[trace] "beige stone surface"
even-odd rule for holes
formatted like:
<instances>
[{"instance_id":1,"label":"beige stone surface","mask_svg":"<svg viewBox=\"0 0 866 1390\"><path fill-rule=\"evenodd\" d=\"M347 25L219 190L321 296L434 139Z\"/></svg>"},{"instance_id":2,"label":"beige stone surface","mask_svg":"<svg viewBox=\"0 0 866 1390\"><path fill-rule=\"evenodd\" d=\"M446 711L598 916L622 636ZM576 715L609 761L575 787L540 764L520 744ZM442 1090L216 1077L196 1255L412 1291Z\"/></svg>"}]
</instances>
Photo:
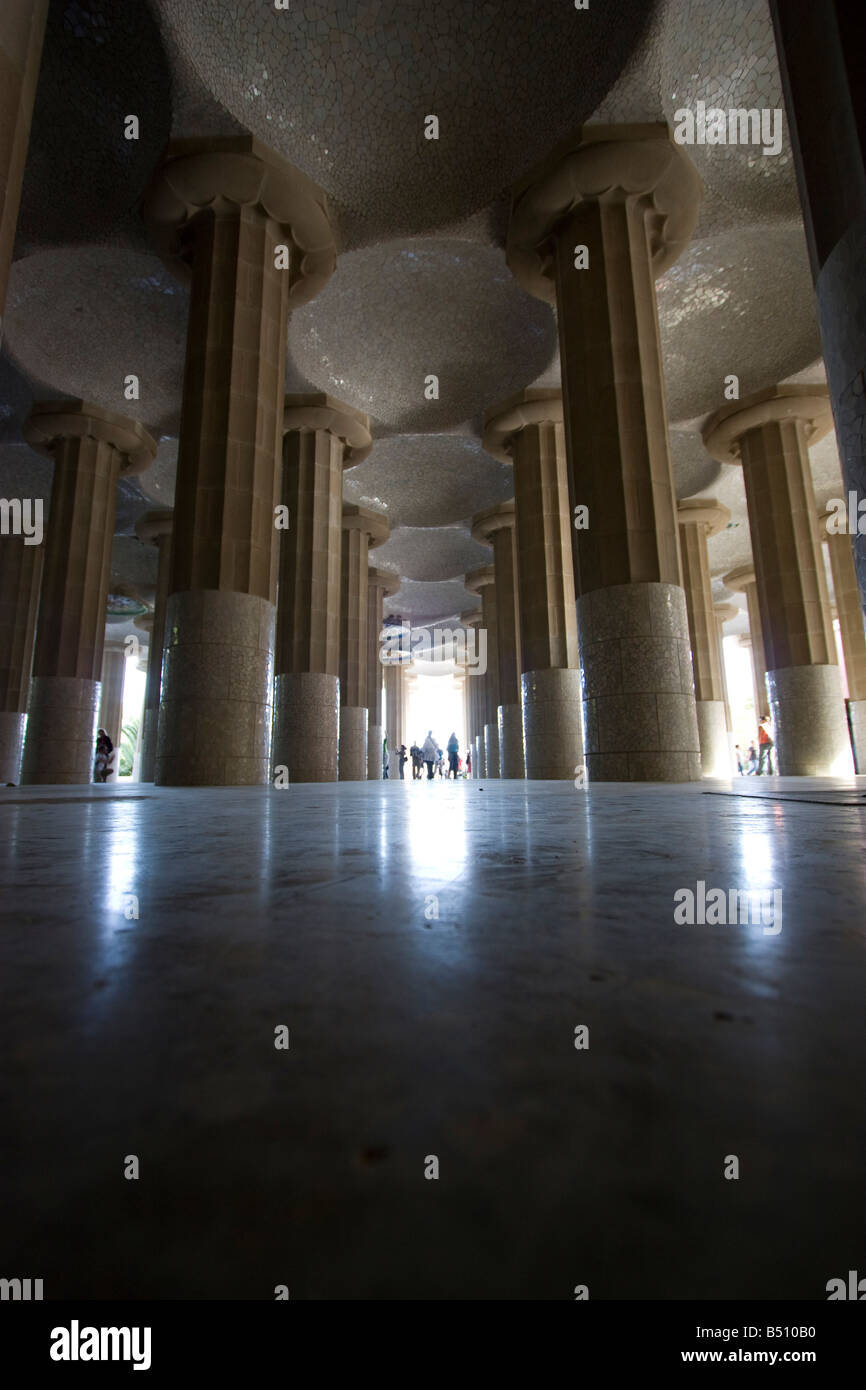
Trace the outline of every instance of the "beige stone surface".
<instances>
[{"instance_id":1,"label":"beige stone surface","mask_svg":"<svg viewBox=\"0 0 866 1390\"><path fill-rule=\"evenodd\" d=\"M288 769L289 783L332 782L337 781L338 761L337 731L339 726L339 702L338 679L336 675L318 672L284 672L276 674L274 691L273 768L284 766Z\"/></svg>"},{"instance_id":2,"label":"beige stone surface","mask_svg":"<svg viewBox=\"0 0 866 1390\"><path fill-rule=\"evenodd\" d=\"M519 703L498 706L498 738L500 762L500 777L504 779L519 779L525 777L525 769L522 709Z\"/></svg>"},{"instance_id":3,"label":"beige stone surface","mask_svg":"<svg viewBox=\"0 0 866 1390\"><path fill-rule=\"evenodd\" d=\"M341 705L339 724L339 781L366 781L368 777L368 712L366 706L356 707Z\"/></svg>"},{"instance_id":4,"label":"beige stone surface","mask_svg":"<svg viewBox=\"0 0 866 1390\"><path fill-rule=\"evenodd\" d=\"M484 755L483 759L484 777L498 779L500 775L499 731L498 718L496 723L486 723L484 727Z\"/></svg>"},{"instance_id":5,"label":"beige stone surface","mask_svg":"<svg viewBox=\"0 0 866 1390\"><path fill-rule=\"evenodd\" d=\"M769 705L775 736L775 752L778 773L783 776L845 776L853 772L853 758L842 692L841 673L838 665L811 664L767 671Z\"/></svg>"},{"instance_id":6,"label":"beige stone surface","mask_svg":"<svg viewBox=\"0 0 866 1390\"><path fill-rule=\"evenodd\" d=\"M854 565L851 536L846 533L827 533L825 516L818 522L829 554L836 607L838 617L850 700L857 702L866 701L866 632L861 597Z\"/></svg>"},{"instance_id":7,"label":"beige stone surface","mask_svg":"<svg viewBox=\"0 0 866 1390\"><path fill-rule=\"evenodd\" d=\"M549 668L524 673L522 677L522 703L526 775L527 779L550 780L574 780L577 769L584 764L581 673L577 668Z\"/></svg>"},{"instance_id":8,"label":"beige stone surface","mask_svg":"<svg viewBox=\"0 0 866 1390\"><path fill-rule=\"evenodd\" d=\"M92 781L100 700L100 682L83 677L55 675L34 675L31 681L21 776L21 784L85 784Z\"/></svg>"},{"instance_id":9,"label":"beige stone surface","mask_svg":"<svg viewBox=\"0 0 866 1390\"><path fill-rule=\"evenodd\" d=\"M192 786L265 785L269 783L272 710L274 605L255 595L228 591L188 590L170 595L166 611L166 634L162 681L162 709L159 723L155 783L163 785Z\"/></svg>"},{"instance_id":10,"label":"beige stone surface","mask_svg":"<svg viewBox=\"0 0 866 1390\"><path fill-rule=\"evenodd\" d=\"M729 778L732 774L730 746L728 736L728 724L725 701L714 701L697 699L696 710L700 745L702 776L712 778Z\"/></svg>"}]
</instances>

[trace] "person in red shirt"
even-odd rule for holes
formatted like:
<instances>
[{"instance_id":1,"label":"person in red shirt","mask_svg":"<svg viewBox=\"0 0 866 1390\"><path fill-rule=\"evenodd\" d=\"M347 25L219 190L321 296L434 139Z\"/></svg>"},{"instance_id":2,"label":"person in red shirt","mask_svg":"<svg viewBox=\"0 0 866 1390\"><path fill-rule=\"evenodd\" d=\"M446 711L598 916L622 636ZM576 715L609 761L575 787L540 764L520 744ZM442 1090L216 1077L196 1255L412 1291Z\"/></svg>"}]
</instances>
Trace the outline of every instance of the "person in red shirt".
<instances>
[{"instance_id":1,"label":"person in red shirt","mask_svg":"<svg viewBox=\"0 0 866 1390\"><path fill-rule=\"evenodd\" d=\"M765 714L760 720L758 734L759 752L758 775L764 772L765 759L767 764L767 775L774 775L772 752L775 745L770 733L770 719L769 714Z\"/></svg>"}]
</instances>

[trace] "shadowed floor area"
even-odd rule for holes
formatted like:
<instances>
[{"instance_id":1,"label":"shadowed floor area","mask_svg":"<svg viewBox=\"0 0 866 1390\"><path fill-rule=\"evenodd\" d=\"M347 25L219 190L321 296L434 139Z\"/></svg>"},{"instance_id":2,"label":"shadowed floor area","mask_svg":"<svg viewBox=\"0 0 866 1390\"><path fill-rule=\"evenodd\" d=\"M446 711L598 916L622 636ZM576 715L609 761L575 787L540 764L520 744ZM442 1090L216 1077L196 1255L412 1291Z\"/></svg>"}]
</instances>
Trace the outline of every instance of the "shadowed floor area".
<instances>
[{"instance_id":1,"label":"shadowed floor area","mask_svg":"<svg viewBox=\"0 0 866 1390\"><path fill-rule=\"evenodd\" d=\"M570 1299L585 1284L592 1299L824 1299L826 1283L863 1260L851 1214L860 1208L866 1147L861 1092L851 1083L866 1063L863 998L866 922L866 778L845 781L769 779L679 787L516 782L353 783L271 789L11 788L0 793L0 989L5 1137L0 1263L4 1275L45 1279L45 1298L271 1299L281 1283L294 1299ZM782 889L772 921L685 925L675 921L675 893ZM131 1154L139 1159L139 1179L123 1177ZM279 1027L289 1028L289 1049L274 1047ZM724 1177L735 1155L740 1178Z\"/></svg>"}]
</instances>

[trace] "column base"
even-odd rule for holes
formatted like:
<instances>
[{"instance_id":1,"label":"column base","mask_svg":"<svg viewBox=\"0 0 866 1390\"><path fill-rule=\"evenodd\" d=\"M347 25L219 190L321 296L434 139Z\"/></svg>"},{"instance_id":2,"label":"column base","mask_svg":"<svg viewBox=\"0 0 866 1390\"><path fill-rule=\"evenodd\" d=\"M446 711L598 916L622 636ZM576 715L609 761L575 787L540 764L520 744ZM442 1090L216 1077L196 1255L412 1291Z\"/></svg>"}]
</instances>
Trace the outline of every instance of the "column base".
<instances>
[{"instance_id":1,"label":"column base","mask_svg":"<svg viewBox=\"0 0 866 1390\"><path fill-rule=\"evenodd\" d=\"M850 731L856 770L859 775L866 775L866 700L849 701L848 707L850 726Z\"/></svg>"},{"instance_id":2,"label":"column base","mask_svg":"<svg viewBox=\"0 0 866 1390\"><path fill-rule=\"evenodd\" d=\"M475 778L480 778L486 776L486 749L484 738L480 735L476 735L474 742L474 770L473 774Z\"/></svg>"},{"instance_id":3,"label":"column base","mask_svg":"<svg viewBox=\"0 0 866 1390\"><path fill-rule=\"evenodd\" d=\"M154 783L158 785L181 786L269 785L275 605L256 596L227 591L191 590L170 595L166 608L166 637Z\"/></svg>"},{"instance_id":4,"label":"column base","mask_svg":"<svg viewBox=\"0 0 866 1390\"><path fill-rule=\"evenodd\" d=\"M272 767L287 767L289 783L336 782L338 766L339 683L336 675L302 672L278 674L275 679Z\"/></svg>"},{"instance_id":5,"label":"column base","mask_svg":"<svg viewBox=\"0 0 866 1390\"><path fill-rule=\"evenodd\" d=\"M497 712L498 718L498 736L500 755L500 776L504 779L524 779L525 773L522 716L520 704L499 705Z\"/></svg>"},{"instance_id":6,"label":"column base","mask_svg":"<svg viewBox=\"0 0 866 1390\"><path fill-rule=\"evenodd\" d=\"M157 751L159 708L144 708L142 719L143 720L141 740L140 765L139 781L150 783L154 782Z\"/></svg>"},{"instance_id":7,"label":"column base","mask_svg":"<svg viewBox=\"0 0 866 1390\"><path fill-rule=\"evenodd\" d=\"M31 678L28 713L21 774L21 784L59 785L79 785L93 781L96 737L101 699L101 682L77 677L48 676ZM115 768L119 753L115 751Z\"/></svg>"},{"instance_id":8,"label":"column base","mask_svg":"<svg viewBox=\"0 0 866 1390\"><path fill-rule=\"evenodd\" d=\"M498 779L500 775L500 757L498 724L489 723L484 725L485 754L484 758L485 776L489 779Z\"/></svg>"},{"instance_id":9,"label":"column base","mask_svg":"<svg viewBox=\"0 0 866 1390\"><path fill-rule=\"evenodd\" d=\"M702 772L685 597L681 587L660 583L636 583L592 591L576 600L583 698L584 744L588 781L679 782L698 781Z\"/></svg>"},{"instance_id":10,"label":"column base","mask_svg":"<svg viewBox=\"0 0 866 1390\"><path fill-rule=\"evenodd\" d=\"M339 711L339 781L366 781L368 776L368 711L366 707L343 707Z\"/></svg>"},{"instance_id":11,"label":"column base","mask_svg":"<svg viewBox=\"0 0 866 1390\"><path fill-rule=\"evenodd\" d=\"M844 776L853 774L853 760L843 697L840 671L837 665L814 665L785 668L767 672L767 688L775 735L774 759L777 773L784 776Z\"/></svg>"},{"instance_id":12,"label":"column base","mask_svg":"<svg viewBox=\"0 0 866 1390\"><path fill-rule=\"evenodd\" d=\"M698 700L696 707L700 746L702 775L711 778L730 778L732 774L730 743L727 730L725 706L723 701L704 701Z\"/></svg>"},{"instance_id":13,"label":"column base","mask_svg":"<svg viewBox=\"0 0 866 1390\"><path fill-rule=\"evenodd\" d=\"M367 779L373 781L383 781L383 742L385 734L383 725L368 725L368 752ZM390 752L389 754L389 779L390 777Z\"/></svg>"},{"instance_id":14,"label":"column base","mask_svg":"<svg viewBox=\"0 0 866 1390\"><path fill-rule=\"evenodd\" d=\"M522 716L527 780L575 780L575 769L584 765L581 686L580 670L557 668L524 673L522 677Z\"/></svg>"},{"instance_id":15,"label":"column base","mask_svg":"<svg viewBox=\"0 0 866 1390\"><path fill-rule=\"evenodd\" d=\"M20 776L22 751L26 724L26 714L22 712L5 712L0 712L0 786L11 783L18 784Z\"/></svg>"}]
</instances>

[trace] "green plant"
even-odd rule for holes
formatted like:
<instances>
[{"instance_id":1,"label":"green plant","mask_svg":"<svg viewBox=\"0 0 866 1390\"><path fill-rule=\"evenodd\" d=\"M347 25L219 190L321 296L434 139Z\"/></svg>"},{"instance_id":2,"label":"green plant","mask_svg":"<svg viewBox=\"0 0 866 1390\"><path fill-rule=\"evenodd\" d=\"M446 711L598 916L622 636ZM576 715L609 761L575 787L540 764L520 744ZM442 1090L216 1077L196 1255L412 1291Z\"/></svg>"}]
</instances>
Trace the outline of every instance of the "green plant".
<instances>
[{"instance_id":1,"label":"green plant","mask_svg":"<svg viewBox=\"0 0 866 1390\"><path fill-rule=\"evenodd\" d=\"M118 777L128 777L132 774L138 737L139 719L135 718L122 726L119 759Z\"/></svg>"}]
</instances>

